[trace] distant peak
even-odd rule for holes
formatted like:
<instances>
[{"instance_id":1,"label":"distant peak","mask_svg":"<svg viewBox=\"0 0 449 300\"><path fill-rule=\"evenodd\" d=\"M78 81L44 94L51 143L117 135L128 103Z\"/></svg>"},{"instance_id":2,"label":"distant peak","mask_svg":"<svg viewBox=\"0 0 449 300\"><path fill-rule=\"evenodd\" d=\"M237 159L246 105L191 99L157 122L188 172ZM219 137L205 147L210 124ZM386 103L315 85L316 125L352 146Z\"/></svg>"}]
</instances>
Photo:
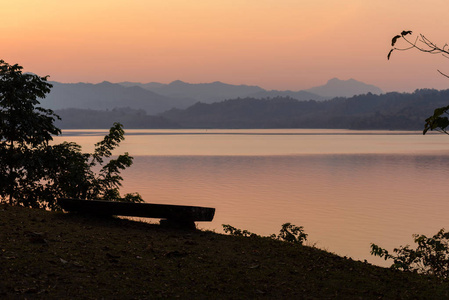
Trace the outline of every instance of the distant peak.
<instances>
[{"instance_id":1,"label":"distant peak","mask_svg":"<svg viewBox=\"0 0 449 300\"><path fill-rule=\"evenodd\" d=\"M168 85L181 85L188 84L180 80L176 80L172 82Z\"/></svg>"},{"instance_id":2,"label":"distant peak","mask_svg":"<svg viewBox=\"0 0 449 300\"><path fill-rule=\"evenodd\" d=\"M330 79L327 83L329 84L334 83L350 83L361 82L359 81L358 81L352 78L346 80L340 79L335 77L335 78Z\"/></svg>"},{"instance_id":3,"label":"distant peak","mask_svg":"<svg viewBox=\"0 0 449 300\"><path fill-rule=\"evenodd\" d=\"M108 81L104 81L98 84L105 85L114 85L114 84Z\"/></svg>"},{"instance_id":4,"label":"distant peak","mask_svg":"<svg viewBox=\"0 0 449 300\"><path fill-rule=\"evenodd\" d=\"M332 78L324 85L305 90L319 95L323 97L333 98L334 97L351 97L355 95L366 94L366 93L381 94L383 90L373 85L367 84L363 82L356 80L352 78L347 80L343 80L336 78Z\"/></svg>"}]
</instances>

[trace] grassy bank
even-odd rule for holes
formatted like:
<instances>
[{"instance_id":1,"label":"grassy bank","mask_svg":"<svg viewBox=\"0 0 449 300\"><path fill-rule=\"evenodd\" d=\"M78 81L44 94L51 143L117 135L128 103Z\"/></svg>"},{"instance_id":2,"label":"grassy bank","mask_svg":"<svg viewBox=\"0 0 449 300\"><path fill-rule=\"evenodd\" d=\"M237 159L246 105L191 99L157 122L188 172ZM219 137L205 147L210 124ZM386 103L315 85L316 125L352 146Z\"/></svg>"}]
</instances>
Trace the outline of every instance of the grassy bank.
<instances>
[{"instance_id":1,"label":"grassy bank","mask_svg":"<svg viewBox=\"0 0 449 300\"><path fill-rule=\"evenodd\" d=\"M400 299L414 298L440 299L449 298L449 285L432 278L378 267L344 258L310 247L293 245L268 239L235 237L209 232L162 228L156 225L114 218L96 218L71 214L55 213L0 205L0 298L66 298L144 299L159 297L197 299L224 298L231 299L248 298L303 299L313 298Z\"/></svg>"}]
</instances>

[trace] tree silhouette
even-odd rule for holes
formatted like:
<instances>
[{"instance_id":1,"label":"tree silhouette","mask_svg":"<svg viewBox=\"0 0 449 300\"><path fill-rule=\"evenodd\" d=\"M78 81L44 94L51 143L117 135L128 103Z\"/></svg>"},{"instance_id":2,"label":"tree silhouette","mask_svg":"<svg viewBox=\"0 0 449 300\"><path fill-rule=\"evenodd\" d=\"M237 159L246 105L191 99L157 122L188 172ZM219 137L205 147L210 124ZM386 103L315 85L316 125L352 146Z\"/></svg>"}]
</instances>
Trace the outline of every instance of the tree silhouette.
<instances>
[{"instance_id":1,"label":"tree silhouette","mask_svg":"<svg viewBox=\"0 0 449 300\"><path fill-rule=\"evenodd\" d=\"M0 59L0 202L6 202L12 205L58 210L57 197L68 197L88 199L98 199L114 201L143 202L139 194L128 194L121 198L119 188L123 179L120 175L120 171L132 165L133 158L126 153L113 159L112 152L124 139L123 124L115 123L103 140L96 144L94 154L82 153L80 144L65 142L58 145L49 145L53 135L61 134L61 130L54 125L55 120L60 118L52 110L39 107L39 99L45 98L53 85L47 82L47 78L21 72L23 68L17 64L11 65ZM98 174L94 171L99 169Z\"/></svg>"},{"instance_id":2,"label":"tree silhouette","mask_svg":"<svg viewBox=\"0 0 449 300\"><path fill-rule=\"evenodd\" d=\"M29 190L35 188L35 183L41 179L38 171L40 162L34 154L47 146L53 135L58 135L61 131L52 124L58 116L51 110L38 107L40 99L50 92L51 84L47 82L47 77L42 77L32 74L22 73L22 67L16 64L11 65L0 59L0 179L0 199L8 199L9 204L18 204L27 200L25 196Z\"/></svg>"},{"instance_id":3,"label":"tree silhouette","mask_svg":"<svg viewBox=\"0 0 449 300\"><path fill-rule=\"evenodd\" d=\"M446 42L443 46L439 46L422 34L420 34L413 39L415 40L410 40L408 36L412 36L412 31L403 30L400 34L393 36L391 44L392 48L387 55L387 59L389 59L394 51L405 51L415 49L428 54L439 54L446 58L449 58L449 47ZM425 120L426 123L424 127L423 134L426 134L430 130L435 130L449 135L447 128L449 125L448 113L449 105L434 109L434 114ZM405 43L405 47L395 47L399 40L401 40ZM449 75L437 70L442 76L449 78Z\"/></svg>"}]
</instances>

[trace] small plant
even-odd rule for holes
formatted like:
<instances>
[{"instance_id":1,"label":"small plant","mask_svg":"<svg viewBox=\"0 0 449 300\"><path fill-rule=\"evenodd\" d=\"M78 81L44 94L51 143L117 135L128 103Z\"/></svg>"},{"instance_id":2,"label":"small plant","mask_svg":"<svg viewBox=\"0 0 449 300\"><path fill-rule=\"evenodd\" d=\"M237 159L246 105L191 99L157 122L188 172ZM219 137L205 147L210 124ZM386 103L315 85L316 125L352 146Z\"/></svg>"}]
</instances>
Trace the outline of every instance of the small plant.
<instances>
[{"instance_id":1,"label":"small plant","mask_svg":"<svg viewBox=\"0 0 449 300\"><path fill-rule=\"evenodd\" d=\"M299 226L299 227L290 223L287 223L283 224L281 229L279 233L276 238L276 239L296 244L302 245L304 241L308 240L307 239L308 234L304 233L304 229L303 226ZM274 239L274 234L272 236Z\"/></svg>"},{"instance_id":2,"label":"small plant","mask_svg":"<svg viewBox=\"0 0 449 300\"><path fill-rule=\"evenodd\" d=\"M414 234L414 242L418 244L417 249L411 249L409 245L399 247L392 251L397 254L391 254L386 250L374 244L371 244L371 255L382 257L386 260L389 259L394 259L391 268L407 271L416 272L429 275L434 275L444 279L449 279L449 232L445 232L443 228L439 232L432 237L427 237L423 235Z\"/></svg>"},{"instance_id":3,"label":"small plant","mask_svg":"<svg viewBox=\"0 0 449 300\"><path fill-rule=\"evenodd\" d=\"M303 226L297 226L290 223L284 223L278 235L272 233L268 238L279 240L295 244L302 245L307 239L308 234L304 233ZM222 224L224 232L234 236L253 237L260 237L262 236L250 232L246 230L242 230L226 224Z\"/></svg>"},{"instance_id":4,"label":"small plant","mask_svg":"<svg viewBox=\"0 0 449 300\"><path fill-rule=\"evenodd\" d=\"M254 233L252 233L246 230L242 230L234 227L230 225L224 224L222 224L224 232L229 234L233 236L253 237L260 237L260 236Z\"/></svg>"}]
</instances>

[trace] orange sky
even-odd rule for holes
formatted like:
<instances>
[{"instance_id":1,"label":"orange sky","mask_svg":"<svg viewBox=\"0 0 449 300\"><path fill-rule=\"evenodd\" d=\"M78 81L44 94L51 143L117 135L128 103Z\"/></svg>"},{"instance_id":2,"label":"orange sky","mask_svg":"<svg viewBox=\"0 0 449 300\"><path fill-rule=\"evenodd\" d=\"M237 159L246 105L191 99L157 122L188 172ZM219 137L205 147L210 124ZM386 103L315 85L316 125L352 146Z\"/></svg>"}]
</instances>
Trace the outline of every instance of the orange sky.
<instances>
[{"instance_id":1,"label":"orange sky","mask_svg":"<svg viewBox=\"0 0 449 300\"><path fill-rule=\"evenodd\" d=\"M50 80L65 82L135 81L168 83L178 79L193 83L220 81L228 83L258 85L267 89L284 89L299 90L323 84L330 78L355 79L379 86L385 91L412 91L417 88L449 89L449 80L438 74L436 69L449 73L449 61L443 57L426 55L415 51L394 53L390 61L386 59L392 37L403 29L425 34L441 46L449 40L446 30L449 24L449 2L444 0L409 1L379 0L316 0L312 1L292 0L158 0L85 0L71 1L49 0L15 0L2 3L0 58L9 63L20 63L28 71L42 75L50 75Z\"/></svg>"}]
</instances>

